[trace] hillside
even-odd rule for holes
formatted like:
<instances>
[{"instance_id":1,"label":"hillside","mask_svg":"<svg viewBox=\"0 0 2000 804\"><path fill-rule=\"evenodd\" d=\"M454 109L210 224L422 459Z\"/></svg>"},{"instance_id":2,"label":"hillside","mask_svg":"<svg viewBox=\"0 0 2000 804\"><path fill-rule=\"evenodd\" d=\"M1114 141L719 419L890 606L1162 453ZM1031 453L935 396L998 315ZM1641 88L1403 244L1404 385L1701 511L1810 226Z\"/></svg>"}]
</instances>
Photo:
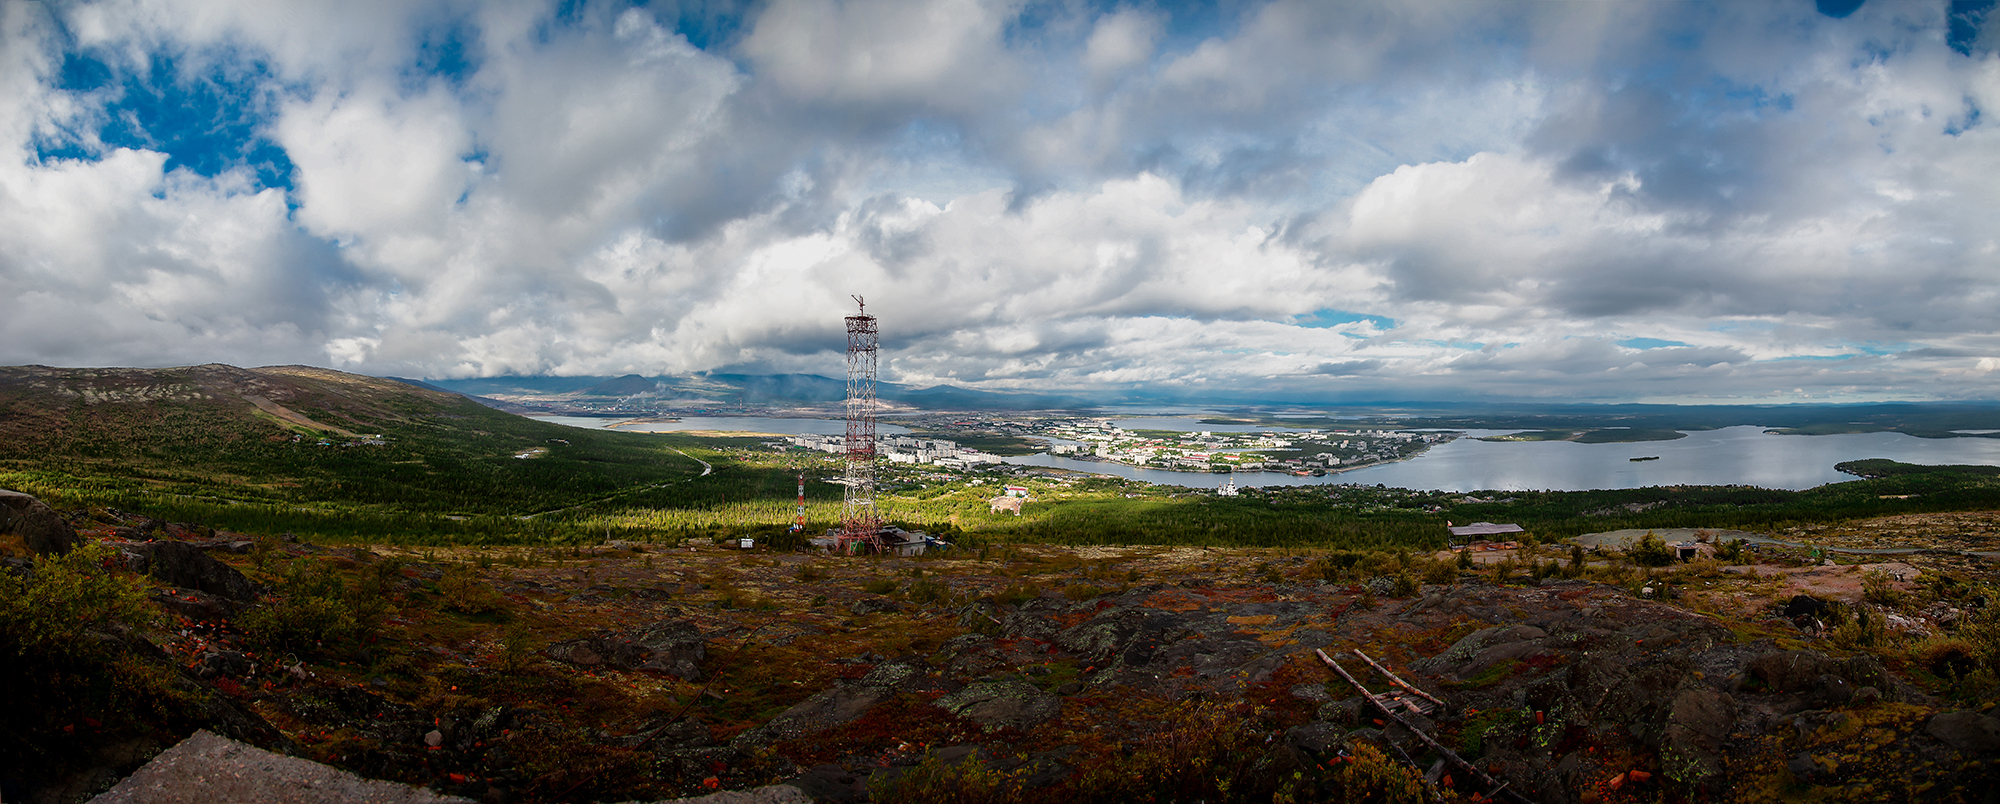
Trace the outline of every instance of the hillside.
<instances>
[{"instance_id":1,"label":"hillside","mask_svg":"<svg viewBox=\"0 0 2000 804\"><path fill-rule=\"evenodd\" d=\"M253 368L206 365L163 369L64 369L35 366L0 369L0 485L29 486L83 503L144 507L177 506L172 514L254 526L245 519L265 505L350 520L349 528L424 520L436 527L464 518L524 516L694 476L702 465L656 436L565 428L497 411L460 396L389 380L302 366Z\"/></svg>"}]
</instances>

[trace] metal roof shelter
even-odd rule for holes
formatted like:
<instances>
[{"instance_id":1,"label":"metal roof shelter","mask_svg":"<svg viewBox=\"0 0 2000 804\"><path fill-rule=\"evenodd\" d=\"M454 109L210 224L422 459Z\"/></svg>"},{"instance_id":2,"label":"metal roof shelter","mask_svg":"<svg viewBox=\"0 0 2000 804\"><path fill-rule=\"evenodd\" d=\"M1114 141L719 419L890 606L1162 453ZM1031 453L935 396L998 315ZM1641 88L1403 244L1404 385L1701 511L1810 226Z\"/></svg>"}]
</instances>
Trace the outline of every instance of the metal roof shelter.
<instances>
[{"instance_id":1,"label":"metal roof shelter","mask_svg":"<svg viewBox=\"0 0 2000 804\"><path fill-rule=\"evenodd\" d=\"M1504 534L1525 533L1524 529L1517 524L1508 523L1500 524L1485 522L1476 522L1469 525L1448 527L1449 532L1456 537L1500 535Z\"/></svg>"}]
</instances>

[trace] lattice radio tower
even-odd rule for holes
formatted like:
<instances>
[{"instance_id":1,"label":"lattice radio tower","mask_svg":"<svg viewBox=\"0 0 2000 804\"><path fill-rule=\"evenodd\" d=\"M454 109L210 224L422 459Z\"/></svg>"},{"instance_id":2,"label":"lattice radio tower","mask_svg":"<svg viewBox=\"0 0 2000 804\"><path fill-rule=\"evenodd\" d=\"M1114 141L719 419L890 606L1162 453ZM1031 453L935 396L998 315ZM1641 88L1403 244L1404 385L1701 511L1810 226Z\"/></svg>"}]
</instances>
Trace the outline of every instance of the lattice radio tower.
<instances>
[{"instance_id":1,"label":"lattice radio tower","mask_svg":"<svg viewBox=\"0 0 2000 804\"><path fill-rule=\"evenodd\" d=\"M843 551L876 546L880 538L881 520L875 504L876 412L876 386L878 355L877 319L866 314L863 297L853 296L860 309L859 315L845 317L847 333L847 377L845 463L845 491L841 530L838 538Z\"/></svg>"}]
</instances>

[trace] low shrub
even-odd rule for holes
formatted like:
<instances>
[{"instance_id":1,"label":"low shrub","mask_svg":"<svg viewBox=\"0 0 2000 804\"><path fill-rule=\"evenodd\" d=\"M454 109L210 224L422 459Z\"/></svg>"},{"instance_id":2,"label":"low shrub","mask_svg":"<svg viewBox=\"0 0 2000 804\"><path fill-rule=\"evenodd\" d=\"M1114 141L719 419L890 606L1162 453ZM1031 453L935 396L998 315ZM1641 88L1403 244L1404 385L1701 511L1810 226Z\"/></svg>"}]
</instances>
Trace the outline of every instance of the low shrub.
<instances>
[{"instance_id":1,"label":"low shrub","mask_svg":"<svg viewBox=\"0 0 2000 804\"><path fill-rule=\"evenodd\" d=\"M912 601L919 604L926 604L947 599L949 595L949 589L945 584L939 581L928 579L919 579L910 583L907 592L907 597Z\"/></svg>"},{"instance_id":2,"label":"low shrub","mask_svg":"<svg viewBox=\"0 0 2000 804\"><path fill-rule=\"evenodd\" d=\"M446 608L468 614L482 614L497 611L503 608L503 600L500 594L468 567L461 565L447 570L438 582L438 589Z\"/></svg>"},{"instance_id":3,"label":"low shrub","mask_svg":"<svg viewBox=\"0 0 2000 804\"><path fill-rule=\"evenodd\" d=\"M1075 601L1087 600L1104 594L1108 591L1101 587L1085 583L1075 583L1064 588L1063 593L1066 598Z\"/></svg>"},{"instance_id":4,"label":"low shrub","mask_svg":"<svg viewBox=\"0 0 2000 804\"><path fill-rule=\"evenodd\" d=\"M300 558L290 562L279 588L283 594L274 602L251 609L236 619L251 641L269 649L303 654L342 653L356 649L376 633L389 605L383 597L363 589L349 591L333 568L315 560Z\"/></svg>"},{"instance_id":5,"label":"low shrub","mask_svg":"<svg viewBox=\"0 0 2000 804\"><path fill-rule=\"evenodd\" d=\"M1025 800L1020 770L1005 772L992 769L977 755L968 756L955 763L947 763L935 754L927 754L924 759L890 782L887 773L870 778L870 800L887 804L924 804L947 801L959 804L1011 804Z\"/></svg>"},{"instance_id":6,"label":"low shrub","mask_svg":"<svg viewBox=\"0 0 2000 804\"><path fill-rule=\"evenodd\" d=\"M1001 605L1018 605L1031 599L1041 596L1042 590L1038 585L1026 582L1011 585L992 596L992 602Z\"/></svg>"}]
</instances>

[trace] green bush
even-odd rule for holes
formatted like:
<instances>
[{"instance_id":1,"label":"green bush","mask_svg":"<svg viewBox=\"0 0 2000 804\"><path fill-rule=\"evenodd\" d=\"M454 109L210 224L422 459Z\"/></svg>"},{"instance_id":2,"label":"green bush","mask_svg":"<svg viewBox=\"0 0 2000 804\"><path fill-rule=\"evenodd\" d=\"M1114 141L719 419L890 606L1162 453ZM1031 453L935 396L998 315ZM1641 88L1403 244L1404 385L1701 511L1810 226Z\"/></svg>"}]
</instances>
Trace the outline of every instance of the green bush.
<instances>
[{"instance_id":1,"label":"green bush","mask_svg":"<svg viewBox=\"0 0 2000 804\"><path fill-rule=\"evenodd\" d=\"M1863 599L1868 602L1884 606L1896 606L1902 602L1903 594L1891 585L1892 579L1885 573L1877 571L1868 573L1863 580Z\"/></svg>"},{"instance_id":2,"label":"green bush","mask_svg":"<svg viewBox=\"0 0 2000 804\"><path fill-rule=\"evenodd\" d=\"M283 594L275 602L251 609L236 619L251 640L266 648L303 654L344 653L358 648L376 633L389 605L378 590L361 589L349 590L333 568L315 560L300 558L290 563L279 588Z\"/></svg>"},{"instance_id":3,"label":"green bush","mask_svg":"<svg viewBox=\"0 0 2000 804\"><path fill-rule=\"evenodd\" d=\"M886 595L894 593L901 586L898 581L888 578L869 580L862 585L863 590L872 594Z\"/></svg>"},{"instance_id":4,"label":"green bush","mask_svg":"<svg viewBox=\"0 0 2000 804\"><path fill-rule=\"evenodd\" d=\"M158 615L135 578L109 570L116 552L103 544L88 544L63 556L38 557L27 575L0 568L0 689L6 690L6 705L0 705L0 778L39 780L67 771L95 745L151 731L187 712L193 698L176 684L176 674L168 664L148 661L128 648L123 634L156 626Z\"/></svg>"},{"instance_id":5,"label":"green bush","mask_svg":"<svg viewBox=\"0 0 2000 804\"><path fill-rule=\"evenodd\" d=\"M469 568L461 565L448 569L438 583L439 592L446 608L469 614L482 614L497 611L504 607L500 594Z\"/></svg>"},{"instance_id":6,"label":"green bush","mask_svg":"<svg viewBox=\"0 0 2000 804\"><path fill-rule=\"evenodd\" d=\"M1675 551L1669 547L1652 531L1648 531L1631 549L1627 554L1634 562L1642 566L1655 567L1665 566L1673 562L1676 557Z\"/></svg>"},{"instance_id":7,"label":"green bush","mask_svg":"<svg viewBox=\"0 0 2000 804\"><path fill-rule=\"evenodd\" d=\"M29 654L52 655L79 655L90 652L87 631L118 623L136 627L151 625L157 615L134 578L117 576L105 569L116 556L115 550L102 544L90 544L59 557L47 555L35 561L32 573L25 577L0 569L0 657L18 657Z\"/></svg>"}]
</instances>

